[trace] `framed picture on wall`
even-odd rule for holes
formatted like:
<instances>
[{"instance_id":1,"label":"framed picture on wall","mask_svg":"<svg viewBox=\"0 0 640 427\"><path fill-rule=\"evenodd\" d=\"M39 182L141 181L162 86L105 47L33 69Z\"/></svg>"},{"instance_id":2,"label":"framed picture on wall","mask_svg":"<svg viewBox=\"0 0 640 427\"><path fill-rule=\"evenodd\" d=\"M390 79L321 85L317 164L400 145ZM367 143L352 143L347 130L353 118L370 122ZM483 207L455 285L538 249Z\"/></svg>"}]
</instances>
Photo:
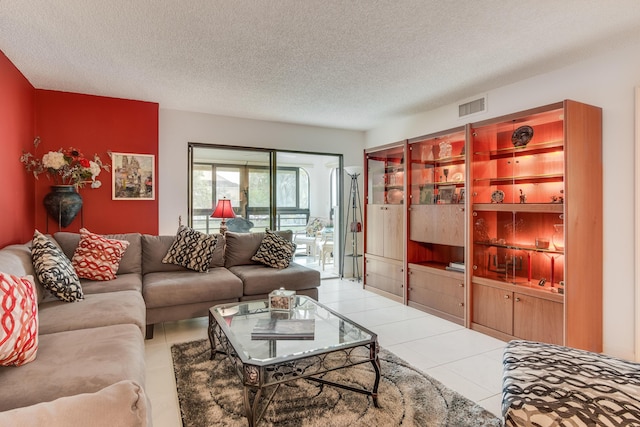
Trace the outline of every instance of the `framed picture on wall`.
<instances>
[{"instance_id":1,"label":"framed picture on wall","mask_svg":"<svg viewBox=\"0 0 640 427\"><path fill-rule=\"evenodd\" d=\"M155 176L155 156L147 154L119 153L112 153L112 200L155 200L156 179Z\"/></svg>"}]
</instances>

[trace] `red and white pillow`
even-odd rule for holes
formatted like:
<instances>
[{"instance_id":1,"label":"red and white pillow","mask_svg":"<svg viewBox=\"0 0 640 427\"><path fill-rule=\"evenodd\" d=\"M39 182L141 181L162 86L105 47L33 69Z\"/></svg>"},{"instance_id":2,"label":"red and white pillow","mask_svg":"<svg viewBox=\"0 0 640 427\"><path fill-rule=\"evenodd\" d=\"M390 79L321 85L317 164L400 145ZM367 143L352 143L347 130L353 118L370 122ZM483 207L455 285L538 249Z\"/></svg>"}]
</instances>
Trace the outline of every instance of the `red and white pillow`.
<instances>
[{"instance_id":1,"label":"red and white pillow","mask_svg":"<svg viewBox=\"0 0 640 427\"><path fill-rule=\"evenodd\" d=\"M104 281L115 279L118 268L122 257L130 242L123 240L119 240L109 239L97 234L92 233L83 227L80 231L81 238L72 258L72 264L79 278Z\"/></svg>"},{"instance_id":2,"label":"red and white pillow","mask_svg":"<svg viewBox=\"0 0 640 427\"><path fill-rule=\"evenodd\" d=\"M37 300L33 277L19 277L0 272L0 301L2 308L0 327L0 366L19 366L35 360L38 347L38 311Z\"/></svg>"}]
</instances>

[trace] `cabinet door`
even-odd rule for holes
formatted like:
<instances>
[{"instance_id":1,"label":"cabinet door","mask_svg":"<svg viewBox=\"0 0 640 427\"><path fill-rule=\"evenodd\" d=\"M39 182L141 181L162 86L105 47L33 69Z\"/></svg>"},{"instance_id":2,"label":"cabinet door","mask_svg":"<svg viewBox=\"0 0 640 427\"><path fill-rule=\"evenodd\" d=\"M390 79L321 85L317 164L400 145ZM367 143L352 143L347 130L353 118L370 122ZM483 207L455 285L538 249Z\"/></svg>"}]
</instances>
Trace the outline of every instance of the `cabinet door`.
<instances>
[{"instance_id":1,"label":"cabinet door","mask_svg":"<svg viewBox=\"0 0 640 427\"><path fill-rule=\"evenodd\" d=\"M384 238L383 234L384 222L384 213L385 205L375 205L371 204L366 206L367 214L367 222L366 226L367 234L367 243L366 252L373 255L384 256Z\"/></svg>"},{"instance_id":2,"label":"cabinet door","mask_svg":"<svg viewBox=\"0 0 640 427\"><path fill-rule=\"evenodd\" d=\"M433 272L411 269L409 276L409 299L414 302L460 318L464 318L464 277L461 273L459 278L449 277Z\"/></svg>"},{"instance_id":3,"label":"cabinet door","mask_svg":"<svg viewBox=\"0 0 640 427\"><path fill-rule=\"evenodd\" d=\"M431 243L454 246L464 246L464 209L463 205L415 205L411 207L410 214L410 239L421 242Z\"/></svg>"},{"instance_id":4,"label":"cabinet door","mask_svg":"<svg viewBox=\"0 0 640 427\"><path fill-rule=\"evenodd\" d=\"M399 260L403 259L404 234L403 233L403 205L385 205L383 219L383 223L380 229L383 235L383 257Z\"/></svg>"},{"instance_id":5,"label":"cabinet door","mask_svg":"<svg viewBox=\"0 0 640 427\"><path fill-rule=\"evenodd\" d=\"M511 335L513 332L513 293L511 292L488 286L481 285L473 283L473 322L498 331Z\"/></svg>"},{"instance_id":6,"label":"cabinet door","mask_svg":"<svg viewBox=\"0 0 640 427\"><path fill-rule=\"evenodd\" d=\"M514 314L513 335L519 338L536 341L554 344L563 344L563 305L562 303L534 297L517 293L514 293L514 301L513 306Z\"/></svg>"},{"instance_id":7,"label":"cabinet door","mask_svg":"<svg viewBox=\"0 0 640 427\"><path fill-rule=\"evenodd\" d=\"M367 257L366 262L366 275L365 280L367 286L371 286L386 292L402 297L403 295L403 277L402 264L400 263L383 261L375 258Z\"/></svg>"}]
</instances>

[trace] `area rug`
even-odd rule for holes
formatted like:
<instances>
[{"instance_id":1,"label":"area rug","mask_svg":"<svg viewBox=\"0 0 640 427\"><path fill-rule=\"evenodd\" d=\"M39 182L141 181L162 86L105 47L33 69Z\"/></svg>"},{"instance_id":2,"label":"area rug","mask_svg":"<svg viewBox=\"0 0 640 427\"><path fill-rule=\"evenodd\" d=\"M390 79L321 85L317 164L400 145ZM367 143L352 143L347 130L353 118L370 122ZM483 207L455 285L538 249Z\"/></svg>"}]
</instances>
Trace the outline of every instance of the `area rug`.
<instances>
[{"instance_id":1,"label":"area rug","mask_svg":"<svg viewBox=\"0 0 640 427\"><path fill-rule=\"evenodd\" d=\"M281 385L258 426L352 427L389 426L501 426L500 420L478 405L421 372L390 352L383 349L379 354L382 376L378 392L379 408L375 407L369 396L310 381L301 380ZM226 356L218 355L214 360L210 360L210 345L207 339L173 345L172 353L181 413L184 427L213 426L245 427L247 423L243 403L243 390L239 376L233 369ZM373 384L374 374L370 363L359 365L325 374L324 378L362 388Z\"/></svg>"}]
</instances>

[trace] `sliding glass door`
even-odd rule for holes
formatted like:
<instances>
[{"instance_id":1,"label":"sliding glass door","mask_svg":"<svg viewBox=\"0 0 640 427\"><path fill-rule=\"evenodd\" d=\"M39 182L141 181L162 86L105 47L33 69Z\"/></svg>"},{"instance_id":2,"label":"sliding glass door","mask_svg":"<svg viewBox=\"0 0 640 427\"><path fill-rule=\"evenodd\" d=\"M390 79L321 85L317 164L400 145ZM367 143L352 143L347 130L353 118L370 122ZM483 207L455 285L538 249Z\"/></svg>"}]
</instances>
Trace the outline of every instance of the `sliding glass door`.
<instances>
[{"instance_id":1,"label":"sliding glass door","mask_svg":"<svg viewBox=\"0 0 640 427\"><path fill-rule=\"evenodd\" d=\"M300 245L299 255L318 266L324 266L326 270L337 270L339 266L338 257L339 240L340 206L342 184L340 178L342 156L312 153L199 144L189 144L190 188L189 225L198 230L210 234L217 233L222 219L211 217L219 199L228 198L238 219L226 220L230 231L261 231L266 228L278 230L291 230L297 235L307 235L307 224L314 218L321 218L323 227L316 242ZM235 225L245 225L249 229L237 230ZM335 251L330 249L330 242L336 240ZM324 248L325 260L319 259Z\"/></svg>"}]
</instances>

